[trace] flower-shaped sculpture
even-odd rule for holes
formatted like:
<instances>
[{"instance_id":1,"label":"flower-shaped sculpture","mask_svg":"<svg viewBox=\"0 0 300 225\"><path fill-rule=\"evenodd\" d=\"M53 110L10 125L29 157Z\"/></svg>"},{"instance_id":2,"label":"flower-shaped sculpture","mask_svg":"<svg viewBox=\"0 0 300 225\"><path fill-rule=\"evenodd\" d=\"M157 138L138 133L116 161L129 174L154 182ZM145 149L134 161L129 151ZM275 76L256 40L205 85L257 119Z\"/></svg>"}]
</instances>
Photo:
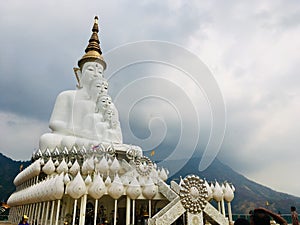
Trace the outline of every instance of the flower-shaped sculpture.
<instances>
[{"instance_id":1,"label":"flower-shaped sculpture","mask_svg":"<svg viewBox=\"0 0 300 225\"><path fill-rule=\"evenodd\" d=\"M189 175L182 180L180 192L181 203L187 211L191 213L196 214L200 213L205 207L207 203L207 199L208 195L207 189L205 185L205 182L197 176L193 175Z\"/></svg>"},{"instance_id":2,"label":"flower-shaped sculpture","mask_svg":"<svg viewBox=\"0 0 300 225\"><path fill-rule=\"evenodd\" d=\"M146 176L150 174L152 170L153 166L153 164L151 160L147 157L146 156L142 156L142 157L136 159L135 163L137 172L141 175L144 176Z\"/></svg>"}]
</instances>

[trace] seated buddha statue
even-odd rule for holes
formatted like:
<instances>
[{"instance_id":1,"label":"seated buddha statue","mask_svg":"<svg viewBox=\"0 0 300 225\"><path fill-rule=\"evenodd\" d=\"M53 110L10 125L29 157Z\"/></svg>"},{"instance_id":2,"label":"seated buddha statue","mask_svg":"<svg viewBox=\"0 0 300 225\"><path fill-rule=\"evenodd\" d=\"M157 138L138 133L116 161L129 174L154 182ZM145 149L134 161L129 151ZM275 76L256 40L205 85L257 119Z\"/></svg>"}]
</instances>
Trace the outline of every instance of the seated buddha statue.
<instances>
[{"instance_id":1,"label":"seated buddha statue","mask_svg":"<svg viewBox=\"0 0 300 225\"><path fill-rule=\"evenodd\" d=\"M85 54L78 62L79 69L74 70L78 82L77 89L65 91L59 94L56 100L50 120L49 127L51 129L52 133L47 133L41 136L39 145L42 151L48 148L52 150L56 147L63 147L65 146L69 148L75 143L77 138L85 138L81 132L84 115L95 113L97 100L101 94L107 94L108 83L103 77L103 72L106 68L106 64L101 54L102 54L99 43L98 34L98 22L95 17L95 22L92 30L93 32L89 42L89 44L85 51Z\"/></svg>"},{"instance_id":2,"label":"seated buddha statue","mask_svg":"<svg viewBox=\"0 0 300 225\"><path fill-rule=\"evenodd\" d=\"M113 143L122 143L122 136L118 114L117 110L115 106L112 102L112 100L110 96L106 94L101 94L97 101L95 113L86 114L83 120L83 125L82 129L83 137L94 140L98 141L98 143L104 142ZM108 133L112 133L114 135L108 135Z\"/></svg>"}]
</instances>

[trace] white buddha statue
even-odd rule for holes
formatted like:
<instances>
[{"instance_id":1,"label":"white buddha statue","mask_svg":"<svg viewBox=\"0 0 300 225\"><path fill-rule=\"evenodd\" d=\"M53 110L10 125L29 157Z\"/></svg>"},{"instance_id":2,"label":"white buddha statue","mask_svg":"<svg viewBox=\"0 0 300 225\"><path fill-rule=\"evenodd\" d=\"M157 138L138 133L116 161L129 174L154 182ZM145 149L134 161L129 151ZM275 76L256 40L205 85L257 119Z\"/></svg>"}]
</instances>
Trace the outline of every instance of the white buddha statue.
<instances>
[{"instance_id":1,"label":"white buddha statue","mask_svg":"<svg viewBox=\"0 0 300 225\"><path fill-rule=\"evenodd\" d=\"M86 62L83 66L82 71L80 74L80 88L77 90L71 90L65 91L59 94L56 100L52 114L50 119L49 126L53 133L48 133L41 136L40 141L40 149L43 150L47 147L51 149L60 146L62 140L69 142L68 140L72 140L71 142L74 143L74 139L81 136L80 131L81 130L84 116L91 113L95 113L96 107L96 102L98 98L103 92L104 89L102 84L104 77L102 79L103 67L100 63L96 62ZM71 147L65 144L67 147Z\"/></svg>"},{"instance_id":2,"label":"white buddha statue","mask_svg":"<svg viewBox=\"0 0 300 225\"><path fill-rule=\"evenodd\" d=\"M97 112L103 116L102 120L98 122L96 121L95 125L97 134L101 134L103 142L107 142L118 143L123 143L122 139L122 135L118 114L118 112L109 95L101 95L98 100L97 103Z\"/></svg>"},{"instance_id":3,"label":"white buddha statue","mask_svg":"<svg viewBox=\"0 0 300 225\"><path fill-rule=\"evenodd\" d=\"M98 19L96 16L94 25L92 30L93 32L89 42L89 44L85 51L86 53L78 62L79 69L74 70L76 73L76 77L78 81L78 89L65 91L59 94L56 100L54 108L50 119L49 126L53 133L48 133L41 136L39 145L42 151L48 148L52 150L56 147L66 147L71 148L75 143L77 138L87 138L82 135L81 129L82 129L83 118L88 114L94 114L96 109L96 104L97 100L101 94L107 94L108 83L103 77L103 72L106 68L106 64L101 54L102 54L99 43L98 34Z\"/></svg>"},{"instance_id":4,"label":"white buddha statue","mask_svg":"<svg viewBox=\"0 0 300 225\"><path fill-rule=\"evenodd\" d=\"M98 99L95 112L90 114L86 114L86 115L83 121L83 126L82 130L83 136L89 139L95 140L99 143L103 142L114 143L122 143L122 134L117 110L115 106L112 102L112 100L110 96L106 94L102 94Z\"/></svg>"},{"instance_id":5,"label":"white buddha statue","mask_svg":"<svg viewBox=\"0 0 300 225\"><path fill-rule=\"evenodd\" d=\"M103 88L102 87L102 79L96 79L91 81L87 90L86 91L87 96L84 98L81 96L78 97L76 96L73 103L72 110L70 126L71 133L64 136L61 141L61 146L70 149L76 143L78 138L91 139L94 137L92 127L85 127L85 117L88 115L95 114L96 110L96 103L98 98L102 92ZM89 141L85 141L81 144L87 147L90 145ZM88 128L88 132L86 132L87 130Z\"/></svg>"},{"instance_id":6,"label":"white buddha statue","mask_svg":"<svg viewBox=\"0 0 300 225\"><path fill-rule=\"evenodd\" d=\"M122 143L122 133L119 120L118 119L115 114L116 110L114 109L116 108L110 107L105 111L104 118L104 120L107 124L107 126L105 130L104 129L105 136L103 137L103 141L106 142L118 143Z\"/></svg>"}]
</instances>

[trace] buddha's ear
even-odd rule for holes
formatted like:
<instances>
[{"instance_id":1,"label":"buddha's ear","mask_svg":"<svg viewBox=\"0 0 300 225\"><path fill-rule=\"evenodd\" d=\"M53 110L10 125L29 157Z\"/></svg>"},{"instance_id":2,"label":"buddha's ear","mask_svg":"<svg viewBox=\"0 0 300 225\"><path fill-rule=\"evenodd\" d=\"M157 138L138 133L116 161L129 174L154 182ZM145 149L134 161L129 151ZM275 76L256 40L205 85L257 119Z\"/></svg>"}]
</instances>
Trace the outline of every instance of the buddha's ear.
<instances>
[{"instance_id":1,"label":"buddha's ear","mask_svg":"<svg viewBox=\"0 0 300 225\"><path fill-rule=\"evenodd\" d=\"M80 79L82 75L81 70L78 68L73 67L75 68L73 68L75 75L75 76L77 80L78 84L77 83L77 88L82 88L81 84L80 83Z\"/></svg>"}]
</instances>

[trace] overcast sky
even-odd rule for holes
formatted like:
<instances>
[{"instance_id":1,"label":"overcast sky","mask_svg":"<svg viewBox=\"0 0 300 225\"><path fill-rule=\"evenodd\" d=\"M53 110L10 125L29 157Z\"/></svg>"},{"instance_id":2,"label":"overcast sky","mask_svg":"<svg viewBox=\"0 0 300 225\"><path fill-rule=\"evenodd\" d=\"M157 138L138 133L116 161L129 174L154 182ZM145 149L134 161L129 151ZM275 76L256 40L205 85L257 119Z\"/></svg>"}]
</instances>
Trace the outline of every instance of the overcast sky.
<instances>
[{"instance_id":1,"label":"overcast sky","mask_svg":"<svg viewBox=\"0 0 300 225\"><path fill-rule=\"evenodd\" d=\"M223 143L217 157L223 162L249 178L276 190L300 196L300 184L298 180L300 133L300 78L298 68L300 61L300 1L188 1L121 1L117 2L97 1L39 1L35 0L21 1L0 1L0 152L16 160L28 160L34 150L38 148L39 135L49 131L48 123L56 96L63 90L74 89L76 84L72 69L82 56L90 35L94 15L99 16L101 46L104 54L125 45L146 40L155 40L174 44L195 54L211 71L223 96L226 109L226 131ZM190 123L200 124L201 130L197 150L201 151L209 138L210 114L205 103L205 96L193 90L194 86L181 80L181 76L174 67L155 65L154 69L147 63L142 66L130 66L122 71L127 79L119 73L110 80L110 94L118 99L114 102L119 110L122 126L129 121L136 136L141 139L147 138L151 129L161 132L165 140L160 140L160 135L153 136L153 149L161 141L160 150L166 148L165 153L157 152L158 157L166 157L182 134L179 129L181 121L187 122L186 127L193 127ZM142 102L138 102L129 113L136 113L134 119L122 114L128 101L147 90L146 86L156 91L156 98L149 98ZM134 94L127 94L125 99L117 95L123 86L140 78L148 84L135 87ZM125 142L137 140L124 132ZM199 139L193 137L193 131L186 131L192 141ZM175 99L179 101L179 111L174 110ZM196 107L196 113L191 112L188 106ZM182 90L184 94L176 94L177 89ZM163 91L158 84L163 84Z\"/></svg>"}]
</instances>

